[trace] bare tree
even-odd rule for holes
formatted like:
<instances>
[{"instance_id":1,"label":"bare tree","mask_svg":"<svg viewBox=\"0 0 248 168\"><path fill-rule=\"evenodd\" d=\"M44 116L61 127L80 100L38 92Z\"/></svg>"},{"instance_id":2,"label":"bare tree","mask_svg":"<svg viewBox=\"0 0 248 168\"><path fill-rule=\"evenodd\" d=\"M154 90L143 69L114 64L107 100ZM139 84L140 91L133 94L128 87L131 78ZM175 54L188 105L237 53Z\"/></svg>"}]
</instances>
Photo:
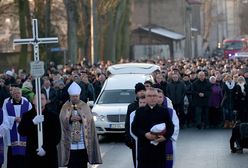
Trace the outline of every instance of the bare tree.
<instances>
[{"instance_id":1,"label":"bare tree","mask_svg":"<svg viewBox=\"0 0 248 168\"><path fill-rule=\"evenodd\" d=\"M64 0L64 2L66 9L67 14L67 18L68 30L67 28L68 34L68 54L71 59L71 63L74 64L76 63L78 45L77 36L77 25L78 21L77 6L77 0Z\"/></svg>"},{"instance_id":2,"label":"bare tree","mask_svg":"<svg viewBox=\"0 0 248 168\"><path fill-rule=\"evenodd\" d=\"M129 50L129 28L130 0L105 0L105 2L101 1L98 5L99 19L98 23L101 28L100 33L100 50L102 55L101 59L110 59L108 60L116 61L123 57L127 58L128 56L127 57Z\"/></svg>"},{"instance_id":3,"label":"bare tree","mask_svg":"<svg viewBox=\"0 0 248 168\"><path fill-rule=\"evenodd\" d=\"M20 34L20 38L27 38L30 34L31 36L31 27L30 18L29 1L27 0L17 0L17 2L19 9L19 22ZM19 59L19 68L27 68L28 50L28 46L26 45L21 45L21 49Z\"/></svg>"},{"instance_id":4,"label":"bare tree","mask_svg":"<svg viewBox=\"0 0 248 168\"><path fill-rule=\"evenodd\" d=\"M203 20L204 24L203 22L203 45L202 47L204 52L209 46L209 36L211 31L212 21L213 20L212 15L212 6L213 0L205 0L203 4L203 18L204 16Z\"/></svg>"},{"instance_id":5,"label":"bare tree","mask_svg":"<svg viewBox=\"0 0 248 168\"><path fill-rule=\"evenodd\" d=\"M241 35L248 35L248 26L247 22L248 14L248 3L244 3L241 5L240 16L239 14L240 20L240 31Z\"/></svg>"},{"instance_id":6,"label":"bare tree","mask_svg":"<svg viewBox=\"0 0 248 168\"><path fill-rule=\"evenodd\" d=\"M129 47L128 41L129 39L129 22L130 4L130 0L94 0L94 4L97 8L93 8L94 19L95 30L94 28L95 41L95 46L96 50L95 55L97 57L97 61L104 59L106 60L109 59L115 61L120 58L127 55ZM88 0L72 1L64 0L65 6L67 10L68 26L68 51L70 56L76 59L71 61L74 63L78 62L77 56L79 55L78 51L80 50L83 57L89 61L90 57L90 46L91 48L90 39L90 1Z\"/></svg>"}]
</instances>

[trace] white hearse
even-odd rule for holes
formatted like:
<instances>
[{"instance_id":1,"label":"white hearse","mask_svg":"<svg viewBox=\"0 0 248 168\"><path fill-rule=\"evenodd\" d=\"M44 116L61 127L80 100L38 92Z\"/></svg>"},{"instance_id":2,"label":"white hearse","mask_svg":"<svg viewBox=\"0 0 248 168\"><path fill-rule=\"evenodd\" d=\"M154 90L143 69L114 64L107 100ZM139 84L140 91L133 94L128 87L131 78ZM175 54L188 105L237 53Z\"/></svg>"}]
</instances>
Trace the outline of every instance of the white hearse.
<instances>
[{"instance_id":1,"label":"white hearse","mask_svg":"<svg viewBox=\"0 0 248 168\"><path fill-rule=\"evenodd\" d=\"M147 80L154 82L152 75L153 71L160 71L160 67L156 65L152 64L134 63L128 63L126 64L117 64L109 67L107 71L111 73L105 82L101 91L96 101L93 106L92 111L94 118L97 131L98 134L119 133L124 133L125 128L125 121L127 110L127 106L135 100L135 94L134 87L135 89L135 84L139 82L143 83Z\"/></svg>"}]
</instances>

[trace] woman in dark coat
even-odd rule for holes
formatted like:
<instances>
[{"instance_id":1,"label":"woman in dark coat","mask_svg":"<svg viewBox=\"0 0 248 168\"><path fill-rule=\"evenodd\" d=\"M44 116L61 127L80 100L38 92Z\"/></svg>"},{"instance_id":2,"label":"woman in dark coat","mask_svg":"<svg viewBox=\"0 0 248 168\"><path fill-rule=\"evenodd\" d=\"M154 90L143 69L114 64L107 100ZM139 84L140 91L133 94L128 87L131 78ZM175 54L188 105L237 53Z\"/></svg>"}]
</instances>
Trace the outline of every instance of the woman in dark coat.
<instances>
[{"instance_id":1,"label":"woman in dark coat","mask_svg":"<svg viewBox=\"0 0 248 168\"><path fill-rule=\"evenodd\" d=\"M209 123L210 127L217 127L218 123L219 125L221 121L221 107L220 109L222 99L223 97L222 89L219 83L216 83L216 77L212 76L209 79L209 80L211 84L211 91L209 101Z\"/></svg>"},{"instance_id":2,"label":"woman in dark coat","mask_svg":"<svg viewBox=\"0 0 248 168\"><path fill-rule=\"evenodd\" d=\"M61 130L59 118L57 114L47 111L45 107L46 102L46 98L44 94L41 94L42 113L43 114L39 116L44 116L44 121L35 121L35 118L37 114L35 108L33 108L29 111L24 114L18 128L19 133L23 136L27 136L26 153L27 164L27 168L58 168L58 164L57 145L60 141L61 135ZM38 152L37 150L38 146L37 125L37 124L41 122L42 122L43 126L43 141L42 150L44 150L44 152Z\"/></svg>"},{"instance_id":3,"label":"woman in dark coat","mask_svg":"<svg viewBox=\"0 0 248 168\"><path fill-rule=\"evenodd\" d=\"M223 91L224 97L223 97L221 105L223 109L225 123L224 124L224 128L232 128L234 120L234 109L235 93L236 85L234 81L233 79L232 81L232 77L229 73L227 76L226 74L225 80L226 80L223 86Z\"/></svg>"},{"instance_id":4,"label":"woman in dark coat","mask_svg":"<svg viewBox=\"0 0 248 168\"><path fill-rule=\"evenodd\" d=\"M248 90L248 85L247 85L244 77L243 76L239 76L237 83L237 85L235 91L235 99L234 106L236 111L237 109L237 120L240 120L242 122L248 122Z\"/></svg>"}]
</instances>

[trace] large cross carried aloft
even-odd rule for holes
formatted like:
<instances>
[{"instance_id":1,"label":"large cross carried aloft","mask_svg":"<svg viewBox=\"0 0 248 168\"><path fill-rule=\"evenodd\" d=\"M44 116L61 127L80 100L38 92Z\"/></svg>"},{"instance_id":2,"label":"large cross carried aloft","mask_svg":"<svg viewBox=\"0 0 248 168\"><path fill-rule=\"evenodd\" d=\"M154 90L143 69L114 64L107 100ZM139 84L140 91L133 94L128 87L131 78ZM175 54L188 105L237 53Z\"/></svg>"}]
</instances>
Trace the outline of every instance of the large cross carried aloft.
<instances>
[{"instance_id":1,"label":"large cross carried aloft","mask_svg":"<svg viewBox=\"0 0 248 168\"><path fill-rule=\"evenodd\" d=\"M36 101L36 105L37 115L41 115L42 114L41 103L41 85L40 78L43 74L44 76L44 62L40 61L39 58L39 44L58 43L58 39L57 37L43 38L39 38L38 35L38 23L37 19L33 19L32 22L32 28L33 38L21 39L14 39L13 43L17 45L18 44L29 44L33 45L34 59L34 61L30 63L31 67L31 75L35 77L35 82L36 94L37 98ZM42 147L43 143L43 132L42 123L39 123L37 128L38 130L38 148Z\"/></svg>"}]
</instances>

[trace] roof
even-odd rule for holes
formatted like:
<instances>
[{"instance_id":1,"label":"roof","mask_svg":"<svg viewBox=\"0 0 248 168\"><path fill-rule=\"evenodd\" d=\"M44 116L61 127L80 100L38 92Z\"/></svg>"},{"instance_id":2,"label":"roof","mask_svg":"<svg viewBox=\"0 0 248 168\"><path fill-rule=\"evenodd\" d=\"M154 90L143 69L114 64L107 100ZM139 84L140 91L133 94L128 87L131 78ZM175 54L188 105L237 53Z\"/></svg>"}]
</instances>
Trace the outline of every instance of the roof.
<instances>
[{"instance_id":1,"label":"roof","mask_svg":"<svg viewBox=\"0 0 248 168\"><path fill-rule=\"evenodd\" d=\"M135 85L140 82L143 83L148 80L153 81L153 79L152 75L146 74L116 74L118 75L113 75L107 78L104 84L103 89L106 90L119 90L124 89L122 90L129 89L135 89Z\"/></svg>"},{"instance_id":2,"label":"roof","mask_svg":"<svg viewBox=\"0 0 248 168\"><path fill-rule=\"evenodd\" d=\"M157 70L161 71L160 70L160 67L158 65L145 63L125 63L123 64L116 64L109 67L108 67L107 71L108 71L112 74L139 74L137 73L144 74L150 74Z\"/></svg>"},{"instance_id":3,"label":"roof","mask_svg":"<svg viewBox=\"0 0 248 168\"><path fill-rule=\"evenodd\" d=\"M226 39L222 41L225 43L226 42L241 42L243 40L241 39Z\"/></svg>"},{"instance_id":4,"label":"roof","mask_svg":"<svg viewBox=\"0 0 248 168\"><path fill-rule=\"evenodd\" d=\"M202 0L185 0L189 3L187 4L201 4L202 2Z\"/></svg>"},{"instance_id":5,"label":"roof","mask_svg":"<svg viewBox=\"0 0 248 168\"><path fill-rule=\"evenodd\" d=\"M152 28L151 26L151 32L155 34L156 34L172 39L177 40L181 40L185 38L185 36L181 34L177 33L162 27L157 26L153 26ZM140 29L144 30L148 32L149 32L149 27L140 27Z\"/></svg>"}]
</instances>

